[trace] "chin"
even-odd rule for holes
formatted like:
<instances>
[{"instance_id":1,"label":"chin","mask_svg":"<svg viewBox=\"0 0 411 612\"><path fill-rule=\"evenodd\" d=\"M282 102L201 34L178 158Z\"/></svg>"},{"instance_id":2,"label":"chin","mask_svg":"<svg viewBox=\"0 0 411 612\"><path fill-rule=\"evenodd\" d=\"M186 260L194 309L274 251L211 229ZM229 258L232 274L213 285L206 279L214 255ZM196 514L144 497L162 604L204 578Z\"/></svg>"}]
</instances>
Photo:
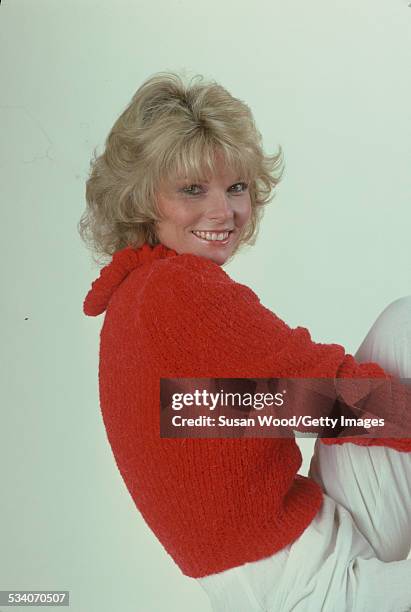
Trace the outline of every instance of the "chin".
<instances>
[{"instance_id":1,"label":"chin","mask_svg":"<svg viewBox=\"0 0 411 612\"><path fill-rule=\"evenodd\" d=\"M231 251L230 253L215 253L206 255L202 254L202 256L207 258L214 262L215 263L220 266L224 265L231 255Z\"/></svg>"},{"instance_id":2,"label":"chin","mask_svg":"<svg viewBox=\"0 0 411 612\"><path fill-rule=\"evenodd\" d=\"M221 245L205 243L205 241L201 244L190 245L190 252L197 255L208 259L221 266L225 264L228 259L232 256L233 252L237 246L238 240L238 235L232 235L228 244Z\"/></svg>"},{"instance_id":3,"label":"chin","mask_svg":"<svg viewBox=\"0 0 411 612\"><path fill-rule=\"evenodd\" d=\"M220 266L224 265L225 262L227 258L219 258L214 256L212 257L207 257L216 264Z\"/></svg>"}]
</instances>

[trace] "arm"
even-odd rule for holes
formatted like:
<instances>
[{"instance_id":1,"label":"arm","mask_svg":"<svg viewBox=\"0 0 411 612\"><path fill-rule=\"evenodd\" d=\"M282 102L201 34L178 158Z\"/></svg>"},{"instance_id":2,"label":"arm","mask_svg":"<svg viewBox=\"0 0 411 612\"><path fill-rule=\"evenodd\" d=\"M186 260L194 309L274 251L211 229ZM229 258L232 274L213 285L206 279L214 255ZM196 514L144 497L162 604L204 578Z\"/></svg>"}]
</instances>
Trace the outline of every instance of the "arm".
<instances>
[{"instance_id":1,"label":"arm","mask_svg":"<svg viewBox=\"0 0 411 612\"><path fill-rule=\"evenodd\" d=\"M307 329L300 327L293 329L262 304L256 294L249 288L232 280L218 265L207 259L188 254L157 263L146 287L141 312L143 333L149 334L162 365L162 376L172 378L198 378L202 377L235 378L338 378L389 379L388 375L376 364L360 364L338 344L324 344L313 342ZM411 440L398 439L348 438L322 439L325 444L351 442L362 445L383 445L402 450L411 450ZM365 387L356 383L348 387L343 385L344 402L353 409L357 416L365 411L358 403L369 391L370 383L367 379ZM408 400L404 386L395 381L395 393L380 405L395 419L397 402L404 404Z\"/></svg>"}]
</instances>

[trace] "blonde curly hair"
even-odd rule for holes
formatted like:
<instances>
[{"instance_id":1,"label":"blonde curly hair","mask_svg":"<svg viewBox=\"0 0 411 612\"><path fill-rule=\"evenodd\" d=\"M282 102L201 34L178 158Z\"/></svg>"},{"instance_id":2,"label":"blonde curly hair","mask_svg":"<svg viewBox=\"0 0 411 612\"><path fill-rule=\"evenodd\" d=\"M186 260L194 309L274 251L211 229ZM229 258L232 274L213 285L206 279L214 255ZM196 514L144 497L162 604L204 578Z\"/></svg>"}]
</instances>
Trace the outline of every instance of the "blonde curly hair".
<instances>
[{"instance_id":1,"label":"blonde curly hair","mask_svg":"<svg viewBox=\"0 0 411 612\"><path fill-rule=\"evenodd\" d=\"M104 152L97 157L95 148L91 162L89 177L86 183L86 207L78 224L78 230L82 239L93 252L95 261L109 257L126 246L140 247L145 241L154 246L159 243L155 231L155 223L161 219L156 200L156 194L160 184L183 172L195 182L202 176L214 174L215 152L221 152L225 164L248 182L252 209L251 216L230 259L243 244L254 245L264 206L274 198L273 190L282 178L282 146L277 155L265 155L261 145L262 137L255 124L250 108L214 81L204 82L202 75L196 75L186 84L179 74L172 72L159 72L147 79L134 94L130 103L115 122L106 140Z\"/></svg>"}]
</instances>

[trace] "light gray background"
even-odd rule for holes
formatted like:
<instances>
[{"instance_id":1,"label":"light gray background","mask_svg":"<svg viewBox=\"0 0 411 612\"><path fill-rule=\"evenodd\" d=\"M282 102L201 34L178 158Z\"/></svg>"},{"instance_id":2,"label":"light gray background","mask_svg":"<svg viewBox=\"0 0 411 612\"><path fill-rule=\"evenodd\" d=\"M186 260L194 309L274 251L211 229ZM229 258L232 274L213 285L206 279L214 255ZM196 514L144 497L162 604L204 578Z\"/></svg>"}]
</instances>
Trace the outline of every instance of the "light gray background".
<instances>
[{"instance_id":1,"label":"light gray background","mask_svg":"<svg viewBox=\"0 0 411 612\"><path fill-rule=\"evenodd\" d=\"M256 246L241 255L226 269L235 279L252 287L264 303L290 324L307 326L316 341L341 343L353 353L380 311L391 301L410 292L410 194L411 91L410 70L411 11L405 0L279 1L212 0L200 4L188 0L92 1L3 0L0 6L1 126L0 175L2 190L2 352L0 589L70 589L73 612L162 612L209 611L208 600L196 582L185 577L155 539L136 510L116 468L99 412L97 377L100 319L87 319L82 313L82 300L98 272L76 234L76 224L84 208L85 181L93 146L102 146L109 129L142 81L158 70L178 70L215 79L251 106L268 152L276 152L279 143L284 147L286 169L275 200L267 211ZM304 474L314 440L304 440Z\"/></svg>"}]
</instances>

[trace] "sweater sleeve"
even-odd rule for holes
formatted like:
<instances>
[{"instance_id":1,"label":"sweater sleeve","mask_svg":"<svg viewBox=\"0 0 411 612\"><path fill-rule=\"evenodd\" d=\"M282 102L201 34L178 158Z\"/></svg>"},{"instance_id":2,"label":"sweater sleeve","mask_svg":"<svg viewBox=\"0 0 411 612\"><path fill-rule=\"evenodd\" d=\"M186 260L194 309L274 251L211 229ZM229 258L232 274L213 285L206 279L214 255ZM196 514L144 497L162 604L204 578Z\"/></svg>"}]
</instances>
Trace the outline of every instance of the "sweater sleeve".
<instances>
[{"instance_id":1,"label":"sweater sleeve","mask_svg":"<svg viewBox=\"0 0 411 612\"><path fill-rule=\"evenodd\" d=\"M353 407L356 415L368 412L367 408L358 409L356 402L369 393L370 378L392 380L391 388L385 385L387 396L384 403L378 402L396 422L405 423L396 417L396 400L402 415L410 403L410 390L390 376L375 363L359 363L338 344L317 343L312 340L309 331L302 327L291 328L261 303L258 297L250 288L231 279L222 268L210 260L192 255L187 254L159 262L154 269L146 286L139 312L141 327L153 349L153 354L161 365L163 378L193 378L208 377L231 378L341 378L364 379L364 385L342 386L341 396L346 404ZM411 439L342 437L321 439L324 444L339 444L349 442L361 445L383 445L403 451L411 451ZM373 416L385 416L377 413Z\"/></svg>"}]
</instances>

